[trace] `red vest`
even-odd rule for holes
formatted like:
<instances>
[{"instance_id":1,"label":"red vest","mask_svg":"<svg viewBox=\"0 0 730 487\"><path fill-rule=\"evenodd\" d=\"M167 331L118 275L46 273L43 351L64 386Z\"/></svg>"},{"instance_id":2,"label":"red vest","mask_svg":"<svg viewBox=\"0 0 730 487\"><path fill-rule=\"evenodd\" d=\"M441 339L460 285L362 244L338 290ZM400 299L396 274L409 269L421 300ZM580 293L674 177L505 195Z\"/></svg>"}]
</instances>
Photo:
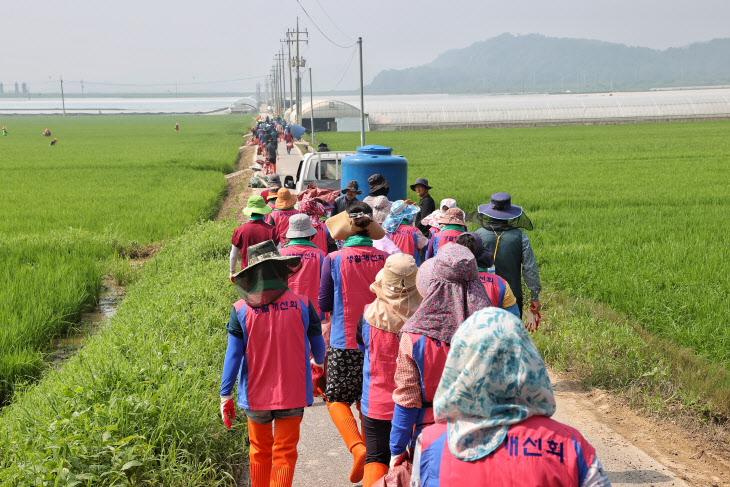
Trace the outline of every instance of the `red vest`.
<instances>
[{"instance_id":1,"label":"red vest","mask_svg":"<svg viewBox=\"0 0 730 487\"><path fill-rule=\"evenodd\" d=\"M321 317L321 312L318 303L318 296L320 284L321 268L325 253L317 248L305 245L293 245L282 248L280 252L282 256L297 256L301 258L302 264L302 268L288 279L288 286L291 291L299 295L307 297L314 307L318 315Z\"/></svg>"},{"instance_id":2,"label":"red vest","mask_svg":"<svg viewBox=\"0 0 730 487\"><path fill-rule=\"evenodd\" d=\"M392 395L396 387L395 377L396 363L399 347L399 342L397 334L372 327L363 318L363 328L362 332L365 348L363 372L363 392L361 400L361 412L367 417L380 420L392 420L395 406Z\"/></svg>"},{"instance_id":3,"label":"red vest","mask_svg":"<svg viewBox=\"0 0 730 487\"><path fill-rule=\"evenodd\" d=\"M278 299L269 305L258 308L249 307L242 299L235 303L234 307L244 332L245 351L239 375L239 387L238 396L239 402L245 409L262 410L291 409L311 405L312 401L311 386L310 349L307 334L309 323L309 309L304 298L290 291L286 291Z\"/></svg>"},{"instance_id":4,"label":"red vest","mask_svg":"<svg viewBox=\"0 0 730 487\"><path fill-rule=\"evenodd\" d=\"M449 349L449 345L433 338L413 333L408 333L413 345L412 356L418 367L422 392L422 401L425 403L432 403L434 396L442 375ZM426 424L433 423L434 419L433 414L433 407L430 405L425 408L423 419L419 423Z\"/></svg>"},{"instance_id":5,"label":"red vest","mask_svg":"<svg viewBox=\"0 0 730 487\"><path fill-rule=\"evenodd\" d=\"M312 240L312 243L316 245L316 246L326 254L328 253L327 238L327 230L324 222L320 222L315 228L317 231L317 233Z\"/></svg>"},{"instance_id":6,"label":"red vest","mask_svg":"<svg viewBox=\"0 0 730 487\"><path fill-rule=\"evenodd\" d=\"M485 485L510 487L515 485L536 486L581 486L595 455L595 450L577 430L544 416L534 416L509 428L504 443L487 456L472 462L460 460L453 456L447 444L446 422L437 423L424 429L421 438L421 453L420 476L422 487L457 486L464 487Z\"/></svg>"},{"instance_id":7,"label":"red vest","mask_svg":"<svg viewBox=\"0 0 730 487\"><path fill-rule=\"evenodd\" d=\"M374 301L376 296L370 289L370 285L374 282L377 274L384 266L388 254L373 247L365 246L354 246L345 248L331 254L332 267L331 271L334 283L334 301L330 339L330 347L341 349L358 349L356 337L357 325L366 305Z\"/></svg>"},{"instance_id":8,"label":"red vest","mask_svg":"<svg viewBox=\"0 0 730 487\"><path fill-rule=\"evenodd\" d=\"M299 211L295 209L285 210L279 210L275 209L271 214L272 223L274 224L279 241L283 243L286 238L286 234L288 230L289 226L289 219L290 217L299 213Z\"/></svg>"},{"instance_id":9,"label":"red vest","mask_svg":"<svg viewBox=\"0 0 730 487\"><path fill-rule=\"evenodd\" d=\"M404 254L412 256L417 260L417 264L420 264L420 254L417 248L417 237L416 232L420 231L414 227L409 225L401 224L395 231L388 234L390 238L393 242Z\"/></svg>"},{"instance_id":10,"label":"red vest","mask_svg":"<svg viewBox=\"0 0 730 487\"><path fill-rule=\"evenodd\" d=\"M432 238L436 239L433 251L434 255L435 256L440 248L449 243L453 242L464 232L455 230L442 230Z\"/></svg>"},{"instance_id":11,"label":"red vest","mask_svg":"<svg viewBox=\"0 0 730 487\"><path fill-rule=\"evenodd\" d=\"M502 307L502 304L506 287L506 281L498 275L489 272L479 271L479 278L483 285L492 304L496 307Z\"/></svg>"}]
</instances>

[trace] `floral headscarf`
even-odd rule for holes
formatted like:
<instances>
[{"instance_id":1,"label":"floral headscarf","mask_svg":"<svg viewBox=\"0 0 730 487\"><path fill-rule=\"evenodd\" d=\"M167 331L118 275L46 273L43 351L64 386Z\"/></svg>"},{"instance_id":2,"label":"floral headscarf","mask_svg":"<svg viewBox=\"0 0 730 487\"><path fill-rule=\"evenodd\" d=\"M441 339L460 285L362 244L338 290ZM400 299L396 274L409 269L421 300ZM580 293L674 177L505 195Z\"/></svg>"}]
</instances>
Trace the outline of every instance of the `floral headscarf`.
<instances>
[{"instance_id":1,"label":"floral headscarf","mask_svg":"<svg viewBox=\"0 0 730 487\"><path fill-rule=\"evenodd\" d=\"M415 314L404 325L401 332L417 333L448 343L459 326L470 315L483 308L493 305L487 295L484 287L479 280L475 257L466 247L456 244L448 244L440 248L436 258L427 260L419 269L416 280L417 287L424 299Z\"/></svg>"},{"instance_id":2,"label":"floral headscarf","mask_svg":"<svg viewBox=\"0 0 730 487\"><path fill-rule=\"evenodd\" d=\"M440 383L434 397L434 413L436 421L447 421L447 435L450 451L457 458L467 461L475 461L488 455L503 443L509 427L535 415L550 416L555 412L556 406L552 386L543 360L519 319L503 309L491 307L477 312L464 322L454 334Z\"/></svg>"},{"instance_id":3,"label":"floral headscarf","mask_svg":"<svg viewBox=\"0 0 730 487\"><path fill-rule=\"evenodd\" d=\"M395 232L403 220L405 220L412 225L415 220L420 208L416 206L406 204L404 200L398 200L393 202L391 206L390 213L385 220L382 226L385 231L390 233Z\"/></svg>"},{"instance_id":4,"label":"floral headscarf","mask_svg":"<svg viewBox=\"0 0 730 487\"><path fill-rule=\"evenodd\" d=\"M373 217L377 223L382 224L384 222L388 215L391 207L391 203L386 196L380 196L373 197L371 196L364 198L363 202L367 203L373 210Z\"/></svg>"},{"instance_id":5,"label":"floral headscarf","mask_svg":"<svg viewBox=\"0 0 730 487\"><path fill-rule=\"evenodd\" d=\"M312 199L305 199L300 202L300 211L305 214L309 216L310 221L315 228L321 223L320 218L325 215L326 211L322 204Z\"/></svg>"},{"instance_id":6,"label":"floral headscarf","mask_svg":"<svg viewBox=\"0 0 730 487\"><path fill-rule=\"evenodd\" d=\"M433 212L421 220L421 224L434 227L439 227L438 222L444 216L445 212L442 208L445 206L450 209L457 207L455 199L448 198L441 200L439 207Z\"/></svg>"}]
</instances>

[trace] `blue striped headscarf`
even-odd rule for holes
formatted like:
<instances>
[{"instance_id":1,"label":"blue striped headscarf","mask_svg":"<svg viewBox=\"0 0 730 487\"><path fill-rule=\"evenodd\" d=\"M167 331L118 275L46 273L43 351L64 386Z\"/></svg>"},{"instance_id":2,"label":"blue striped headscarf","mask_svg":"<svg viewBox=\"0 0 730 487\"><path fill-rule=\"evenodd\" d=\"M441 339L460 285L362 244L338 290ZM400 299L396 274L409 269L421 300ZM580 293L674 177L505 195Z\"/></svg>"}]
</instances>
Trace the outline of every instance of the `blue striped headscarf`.
<instances>
[{"instance_id":1,"label":"blue striped headscarf","mask_svg":"<svg viewBox=\"0 0 730 487\"><path fill-rule=\"evenodd\" d=\"M503 443L509 427L535 415L551 416L555 411L555 400L550 380L542 358L520 320L509 312L499 308L489 307L476 312L462 323L452 338L451 345L443 374L434 398L434 413L436 421L447 421L448 444L452 454L461 460L474 461L486 456Z\"/></svg>"}]
</instances>

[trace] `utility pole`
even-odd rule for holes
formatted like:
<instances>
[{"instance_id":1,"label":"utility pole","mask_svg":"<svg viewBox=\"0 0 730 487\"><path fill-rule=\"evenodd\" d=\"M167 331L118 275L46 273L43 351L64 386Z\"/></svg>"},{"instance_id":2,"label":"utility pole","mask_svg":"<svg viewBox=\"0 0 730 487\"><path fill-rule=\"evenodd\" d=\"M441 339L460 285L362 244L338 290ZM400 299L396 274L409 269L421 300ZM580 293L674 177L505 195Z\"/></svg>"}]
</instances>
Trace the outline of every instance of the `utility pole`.
<instances>
[{"instance_id":1,"label":"utility pole","mask_svg":"<svg viewBox=\"0 0 730 487\"><path fill-rule=\"evenodd\" d=\"M283 47L282 45L280 52L281 63L280 67L281 71L282 87L281 100L282 98L282 110L281 114L283 119L283 115L286 110L286 78L285 73L284 56ZM280 41L283 42L285 41Z\"/></svg>"},{"instance_id":2,"label":"utility pole","mask_svg":"<svg viewBox=\"0 0 730 487\"><path fill-rule=\"evenodd\" d=\"M286 97L286 88L284 64L284 59L283 46L280 53L277 53L277 76L279 80L279 102L280 110L279 112L281 116L286 109L286 105L285 101Z\"/></svg>"},{"instance_id":3,"label":"utility pole","mask_svg":"<svg viewBox=\"0 0 730 487\"><path fill-rule=\"evenodd\" d=\"M296 34L296 57L295 61L296 65L296 105L297 103L296 122L301 125L301 86L300 67L304 67L300 54L299 46L300 40L300 34L305 34L308 38L308 34L307 30L301 32L299 29L298 16L297 18L297 22L295 34ZM308 43L308 39L302 41Z\"/></svg>"},{"instance_id":4,"label":"utility pole","mask_svg":"<svg viewBox=\"0 0 730 487\"><path fill-rule=\"evenodd\" d=\"M360 70L360 91L361 113L361 132L360 136L361 142L361 146L365 146L365 121L364 102L363 79L363 71L362 48L362 37L358 37L359 54Z\"/></svg>"},{"instance_id":5,"label":"utility pole","mask_svg":"<svg viewBox=\"0 0 730 487\"><path fill-rule=\"evenodd\" d=\"M288 58L289 78L290 98L290 102L289 106L292 111L294 107L293 104L293 82L292 69L291 46L291 41L290 36L291 32L287 29L287 38Z\"/></svg>"},{"instance_id":6,"label":"utility pole","mask_svg":"<svg viewBox=\"0 0 730 487\"><path fill-rule=\"evenodd\" d=\"M65 119L66 115L65 104L65 99L63 87L63 83L62 76L60 76L60 84L62 99L63 116Z\"/></svg>"},{"instance_id":7,"label":"utility pole","mask_svg":"<svg viewBox=\"0 0 730 487\"><path fill-rule=\"evenodd\" d=\"M311 133L312 145L313 149L316 145L315 140L315 134L313 110L314 110L313 103L312 75L312 71L310 66L309 70L310 92L310 113Z\"/></svg>"}]
</instances>

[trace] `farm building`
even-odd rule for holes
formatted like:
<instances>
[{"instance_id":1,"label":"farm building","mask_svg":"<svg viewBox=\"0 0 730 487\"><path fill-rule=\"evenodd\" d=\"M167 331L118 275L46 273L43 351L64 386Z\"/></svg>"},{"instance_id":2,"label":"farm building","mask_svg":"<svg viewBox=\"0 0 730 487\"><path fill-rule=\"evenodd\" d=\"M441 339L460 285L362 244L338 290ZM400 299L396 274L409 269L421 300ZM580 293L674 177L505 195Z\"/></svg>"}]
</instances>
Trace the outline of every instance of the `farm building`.
<instances>
[{"instance_id":1,"label":"farm building","mask_svg":"<svg viewBox=\"0 0 730 487\"><path fill-rule=\"evenodd\" d=\"M630 93L625 92L581 94L469 95L426 94L422 95L366 95L367 127L372 131L415 129L523 126L559 125L581 125L730 119L730 89L699 89L692 90L658 91ZM318 120L332 114L328 120L337 120L337 107L350 107L353 120L351 124L337 126L336 131L359 131L359 110L348 103L359 105L359 96L333 96L326 100L314 98L315 114L315 131L328 129L319 127ZM308 109L304 109L303 124L309 124Z\"/></svg>"},{"instance_id":2,"label":"farm building","mask_svg":"<svg viewBox=\"0 0 730 487\"><path fill-rule=\"evenodd\" d=\"M309 102L302 103L302 110L301 125L307 129L307 133L311 133L311 120L313 115L315 132L333 131L334 132L355 132L360 130L361 117L360 116L361 112L359 108L351 104L342 101L332 100L314 100L313 109ZM294 113L288 109L285 115L288 120L293 121ZM369 132L369 118L367 112L365 115L365 130Z\"/></svg>"}]
</instances>

